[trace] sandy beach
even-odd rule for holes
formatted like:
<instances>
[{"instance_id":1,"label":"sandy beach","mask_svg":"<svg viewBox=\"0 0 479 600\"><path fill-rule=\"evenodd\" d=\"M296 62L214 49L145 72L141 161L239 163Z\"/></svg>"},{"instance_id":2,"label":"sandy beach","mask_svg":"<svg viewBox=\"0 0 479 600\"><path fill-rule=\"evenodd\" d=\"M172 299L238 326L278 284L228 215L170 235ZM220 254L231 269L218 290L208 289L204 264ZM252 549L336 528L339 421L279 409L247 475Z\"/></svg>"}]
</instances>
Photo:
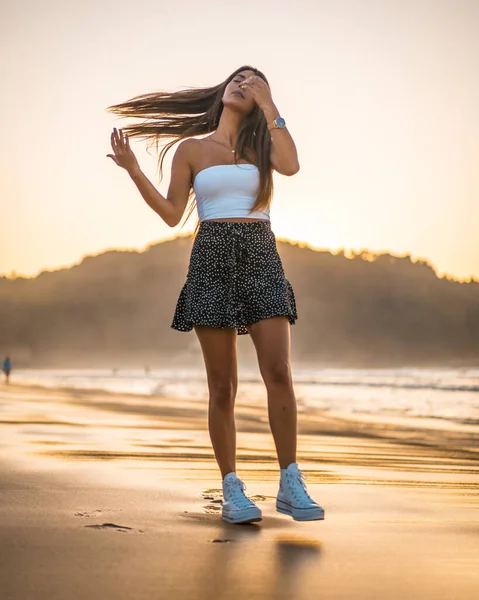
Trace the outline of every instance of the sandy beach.
<instances>
[{"instance_id":1,"label":"sandy beach","mask_svg":"<svg viewBox=\"0 0 479 600\"><path fill-rule=\"evenodd\" d=\"M0 565L1 600L152 599L208 599L212 598L305 599L474 599L479 595L479 427L432 419L354 417L311 409L299 411L299 462L306 474L309 490L327 511L324 522L297 523L275 511L274 500L278 484L278 469L265 408L237 404L238 472L264 512L261 524L237 526L221 521L221 482L206 430L206 403L166 397L13 385L0 387Z\"/></svg>"}]
</instances>

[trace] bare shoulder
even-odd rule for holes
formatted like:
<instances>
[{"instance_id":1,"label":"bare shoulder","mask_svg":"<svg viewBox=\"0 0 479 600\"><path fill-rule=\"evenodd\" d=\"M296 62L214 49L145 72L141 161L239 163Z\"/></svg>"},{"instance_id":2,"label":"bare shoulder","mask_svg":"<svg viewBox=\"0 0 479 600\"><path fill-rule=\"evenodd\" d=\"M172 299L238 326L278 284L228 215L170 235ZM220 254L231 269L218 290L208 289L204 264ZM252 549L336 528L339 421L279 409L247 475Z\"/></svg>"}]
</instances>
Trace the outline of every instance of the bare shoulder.
<instances>
[{"instance_id":1,"label":"bare shoulder","mask_svg":"<svg viewBox=\"0 0 479 600\"><path fill-rule=\"evenodd\" d=\"M184 140L179 143L175 152L175 157L185 160L186 159L189 163L189 159L193 157L195 153L196 145L197 140L190 138Z\"/></svg>"},{"instance_id":2,"label":"bare shoulder","mask_svg":"<svg viewBox=\"0 0 479 600\"><path fill-rule=\"evenodd\" d=\"M205 141L202 139L188 138L179 143L177 151L179 151L181 147L181 151L194 157L197 153L202 151Z\"/></svg>"},{"instance_id":3,"label":"bare shoulder","mask_svg":"<svg viewBox=\"0 0 479 600\"><path fill-rule=\"evenodd\" d=\"M174 159L177 164L180 163L187 164L191 170L194 170L197 162L203 151L202 146L202 140L191 138L187 138L179 143L175 152Z\"/></svg>"}]
</instances>

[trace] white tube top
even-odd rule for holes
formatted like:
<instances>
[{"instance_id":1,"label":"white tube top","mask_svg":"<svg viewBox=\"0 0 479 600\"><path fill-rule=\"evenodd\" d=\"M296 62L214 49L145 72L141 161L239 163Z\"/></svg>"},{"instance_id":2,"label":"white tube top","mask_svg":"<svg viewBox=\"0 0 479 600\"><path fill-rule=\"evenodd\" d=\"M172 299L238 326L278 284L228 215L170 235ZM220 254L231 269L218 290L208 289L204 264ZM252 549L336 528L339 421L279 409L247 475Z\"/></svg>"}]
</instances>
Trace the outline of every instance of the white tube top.
<instances>
[{"instance_id":1,"label":"white tube top","mask_svg":"<svg viewBox=\"0 0 479 600\"><path fill-rule=\"evenodd\" d=\"M200 222L205 220L238 217L270 220L269 210L249 212L254 203L259 184L259 171L255 164L243 164L213 165L198 172L193 183Z\"/></svg>"}]
</instances>

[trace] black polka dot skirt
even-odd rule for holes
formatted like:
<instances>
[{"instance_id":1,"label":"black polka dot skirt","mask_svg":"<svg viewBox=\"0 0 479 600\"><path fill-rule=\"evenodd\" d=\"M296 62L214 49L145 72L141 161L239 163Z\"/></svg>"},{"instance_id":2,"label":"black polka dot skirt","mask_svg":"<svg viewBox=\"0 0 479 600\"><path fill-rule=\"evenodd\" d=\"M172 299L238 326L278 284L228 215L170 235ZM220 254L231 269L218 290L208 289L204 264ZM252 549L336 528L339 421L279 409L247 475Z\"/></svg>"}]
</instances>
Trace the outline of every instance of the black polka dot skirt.
<instances>
[{"instance_id":1,"label":"black polka dot skirt","mask_svg":"<svg viewBox=\"0 0 479 600\"><path fill-rule=\"evenodd\" d=\"M276 316L287 316L291 325L298 319L293 288L285 276L281 260L277 250L276 239L269 221L233 222L209 220L201 222L193 244L186 281L180 293L171 327L179 331L191 331L195 325L204 325L219 328L236 328L239 335L248 333L247 326L264 319Z\"/></svg>"}]
</instances>

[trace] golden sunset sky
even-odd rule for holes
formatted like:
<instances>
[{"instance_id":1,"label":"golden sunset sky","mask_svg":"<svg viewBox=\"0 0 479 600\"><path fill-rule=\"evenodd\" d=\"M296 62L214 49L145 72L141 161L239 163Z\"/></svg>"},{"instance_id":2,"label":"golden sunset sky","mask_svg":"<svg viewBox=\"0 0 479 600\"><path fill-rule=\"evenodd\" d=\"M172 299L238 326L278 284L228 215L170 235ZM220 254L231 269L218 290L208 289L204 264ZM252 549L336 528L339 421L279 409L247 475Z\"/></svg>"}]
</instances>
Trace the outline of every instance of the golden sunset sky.
<instances>
[{"instance_id":1,"label":"golden sunset sky","mask_svg":"<svg viewBox=\"0 0 479 600\"><path fill-rule=\"evenodd\" d=\"M180 228L171 229L146 205L127 175L109 159L111 129L124 123L104 108L142 93L218 84L242 64L251 64L264 72L270 81L273 97L296 142L302 170L292 178L275 174L275 195L271 211L272 225L277 237L305 242L315 248L384 251L426 259L441 273L460 278L479 277L479 1L473 0L311 0L173 1L54 0L14 2L7 0L0 7L1 95L2 141L0 145L1 193L0 273L32 275L78 262L84 255L114 248L144 249L147 245L175 235ZM157 184L156 157L146 153L143 142L131 143L146 174ZM169 180L168 172L159 189L166 194ZM194 229L194 218L182 232Z\"/></svg>"}]
</instances>

